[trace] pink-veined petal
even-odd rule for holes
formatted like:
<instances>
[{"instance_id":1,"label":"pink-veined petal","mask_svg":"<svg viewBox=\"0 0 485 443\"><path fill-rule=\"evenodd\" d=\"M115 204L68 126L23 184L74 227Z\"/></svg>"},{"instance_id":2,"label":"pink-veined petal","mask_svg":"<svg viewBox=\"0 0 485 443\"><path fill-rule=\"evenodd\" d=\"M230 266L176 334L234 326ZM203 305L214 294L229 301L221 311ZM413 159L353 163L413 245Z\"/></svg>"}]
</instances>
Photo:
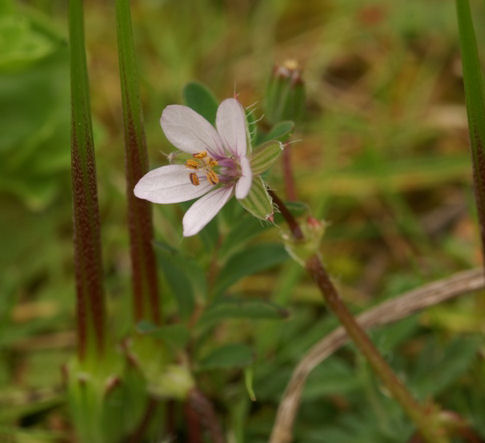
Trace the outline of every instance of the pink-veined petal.
<instances>
[{"instance_id":1,"label":"pink-veined petal","mask_svg":"<svg viewBox=\"0 0 485 443\"><path fill-rule=\"evenodd\" d=\"M231 196L233 191L233 186L223 187L213 190L198 200L188 209L183 218L183 235L186 237L195 235L207 225L211 221L227 202Z\"/></svg>"},{"instance_id":2,"label":"pink-veined petal","mask_svg":"<svg viewBox=\"0 0 485 443\"><path fill-rule=\"evenodd\" d=\"M192 154L206 151L213 155L224 156L224 151L220 137L214 127L202 116L187 106L179 105L169 105L163 110L160 122L161 126L166 137L174 146L183 151Z\"/></svg>"},{"instance_id":3,"label":"pink-veined petal","mask_svg":"<svg viewBox=\"0 0 485 443\"><path fill-rule=\"evenodd\" d=\"M206 193L213 187L203 175L199 175L199 180L200 184L196 186L191 183L189 175L193 171L182 165L168 165L153 170L149 172L141 178L134 188L134 194L139 198L145 199L157 204L165 204L182 202L194 199Z\"/></svg>"},{"instance_id":4,"label":"pink-veined petal","mask_svg":"<svg viewBox=\"0 0 485 443\"><path fill-rule=\"evenodd\" d=\"M245 155L240 158L241 176L237 182L235 188L235 195L237 199L242 199L246 198L250 190L252 182L252 173L249 160Z\"/></svg>"},{"instance_id":5,"label":"pink-veined petal","mask_svg":"<svg viewBox=\"0 0 485 443\"><path fill-rule=\"evenodd\" d=\"M221 102L218 108L216 118L216 124L217 130L227 150L238 156L246 155L247 150L246 127L246 119L244 110L240 102L232 97Z\"/></svg>"}]
</instances>

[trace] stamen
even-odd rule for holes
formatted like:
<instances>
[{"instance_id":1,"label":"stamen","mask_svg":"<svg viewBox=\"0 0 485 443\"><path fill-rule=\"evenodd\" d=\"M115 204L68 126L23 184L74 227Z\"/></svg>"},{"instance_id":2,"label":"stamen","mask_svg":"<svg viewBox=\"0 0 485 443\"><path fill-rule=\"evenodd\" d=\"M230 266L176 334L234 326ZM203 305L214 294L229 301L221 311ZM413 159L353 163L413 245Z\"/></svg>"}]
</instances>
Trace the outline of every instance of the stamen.
<instances>
[{"instance_id":1,"label":"stamen","mask_svg":"<svg viewBox=\"0 0 485 443\"><path fill-rule=\"evenodd\" d=\"M218 165L218 162L215 160L211 158L210 158L208 162L208 166L210 167L214 167Z\"/></svg>"},{"instance_id":2,"label":"stamen","mask_svg":"<svg viewBox=\"0 0 485 443\"><path fill-rule=\"evenodd\" d=\"M193 157L199 159L201 159L207 156L207 152L205 151L204 151L197 153L193 154Z\"/></svg>"},{"instance_id":3,"label":"stamen","mask_svg":"<svg viewBox=\"0 0 485 443\"><path fill-rule=\"evenodd\" d=\"M200 184L199 179L199 178L196 173L190 173L189 176L191 182L194 186L198 186Z\"/></svg>"},{"instance_id":4,"label":"stamen","mask_svg":"<svg viewBox=\"0 0 485 443\"><path fill-rule=\"evenodd\" d=\"M186 166L189 168L193 169L197 169L199 168L199 164L198 161L190 159L189 158L186 162Z\"/></svg>"},{"instance_id":5,"label":"stamen","mask_svg":"<svg viewBox=\"0 0 485 443\"><path fill-rule=\"evenodd\" d=\"M206 176L210 184L215 185L218 183L219 183L219 178L215 172L211 170L209 170L206 172Z\"/></svg>"}]
</instances>

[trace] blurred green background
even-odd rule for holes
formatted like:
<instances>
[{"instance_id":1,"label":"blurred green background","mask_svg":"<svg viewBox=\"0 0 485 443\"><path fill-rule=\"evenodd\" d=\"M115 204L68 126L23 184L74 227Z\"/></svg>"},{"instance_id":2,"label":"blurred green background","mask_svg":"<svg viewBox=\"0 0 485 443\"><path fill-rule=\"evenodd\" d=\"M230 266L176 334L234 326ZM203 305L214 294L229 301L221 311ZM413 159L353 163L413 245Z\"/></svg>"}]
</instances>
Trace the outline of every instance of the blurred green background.
<instances>
[{"instance_id":1,"label":"blurred green background","mask_svg":"<svg viewBox=\"0 0 485 443\"><path fill-rule=\"evenodd\" d=\"M419 285L482 264L471 182L471 169L454 5L452 0L186 0L142 0L131 3L141 79L149 157L153 167L163 164L171 148L158 126L162 108L170 103L180 103L183 85L195 79L206 84L222 99L238 92L243 105L260 104L272 64L295 58L303 68L307 92L305 117L295 133L292 155L299 199L310 204L315 215L330 222L322 248L324 260L350 306L357 311ZM0 435L14 442L72 441L72 428L65 408L60 369L75 349L69 134L70 115L66 0L0 1ZM337 323L326 315L320 296L297 265L282 257L279 265L238 281L230 289L235 294L268 300L288 308L289 317L279 320L233 320L222 323L207 340L210 345L232 341L252 344L256 356L253 365L256 402L249 401L240 370L200 373L201 382L214 400L234 441L263 442L269 437L278 401L292 370L305 351ZM372 334L384 355L423 400L429 396L467 418L485 439L484 295L478 293L440 306ZM113 1L85 1L85 19L92 106L94 117L104 263L112 332L119 337L129 324L131 291L124 190L123 134ZM379 442L406 441L413 429L394 403L383 392L364 361L345 348L317 369L309 381L295 430L297 442ZM156 239L191 252L195 260L204 246L196 239L181 241L180 227L173 228L172 220L181 220L179 206L154 208ZM485 41L485 2L472 1L480 43ZM284 191L279 167L270 178L271 186ZM164 298L166 317L177 318L169 295ZM264 234L277 242L277 232ZM162 280L164 294L170 291Z\"/></svg>"}]
</instances>

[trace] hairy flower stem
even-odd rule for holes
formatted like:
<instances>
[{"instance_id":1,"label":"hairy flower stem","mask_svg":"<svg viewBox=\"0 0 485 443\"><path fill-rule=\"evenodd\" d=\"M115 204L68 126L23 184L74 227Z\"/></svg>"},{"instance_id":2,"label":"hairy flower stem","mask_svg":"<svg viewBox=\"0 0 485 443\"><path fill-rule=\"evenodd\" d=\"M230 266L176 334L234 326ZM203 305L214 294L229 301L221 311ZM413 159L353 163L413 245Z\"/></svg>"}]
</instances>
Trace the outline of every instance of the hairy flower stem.
<instances>
[{"instance_id":1,"label":"hairy flower stem","mask_svg":"<svg viewBox=\"0 0 485 443\"><path fill-rule=\"evenodd\" d=\"M430 443L443 443L449 441L439 428L435 415L431 415L428 411L417 402L405 386L397 377L391 368L383 358L364 330L357 322L340 297L321 261L320 257L316 254L307 260L305 267L319 288L330 310L337 316L348 335L357 347L361 351L387 388L412 420L424 439ZM303 241L304 237L301 229L297 221L282 201L273 191L268 191L288 224L293 237L297 240Z\"/></svg>"},{"instance_id":2,"label":"hairy flower stem","mask_svg":"<svg viewBox=\"0 0 485 443\"><path fill-rule=\"evenodd\" d=\"M293 201L297 199L295 182L292 168L291 157L292 152L291 148L288 143L282 153L282 165L283 173L285 188L285 193L288 200Z\"/></svg>"},{"instance_id":3,"label":"hairy flower stem","mask_svg":"<svg viewBox=\"0 0 485 443\"><path fill-rule=\"evenodd\" d=\"M105 347L105 305L102 281L103 277L100 237L100 222L98 205L94 148L84 36L83 0L69 0L70 73L71 79L71 109L72 113L71 138L71 163L73 206L74 250L77 304L77 313L78 356L81 362L88 358L93 361L98 361L103 356Z\"/></svg>"},{"instance_id":4,"label":"hairy flower stem","mask_svg":"<svg viewBox=\"0 0 485 443\"><path fill-rule=\"evenodd\" d=\"M155 254L153 248L153 231L151 209L150 202L136 198L133 191L136 184L148 169L148 160L143 122L143 116L139 94L139 85L131 20L129 0L116 0L116 10L118 45L123 111L125 147L125 161L126 183L128 206L128 216L134 304L134 315L136 322L146 318L157 324L160 323L160 308L158 294L158 285Z\"/></svg>"}]
</instances>

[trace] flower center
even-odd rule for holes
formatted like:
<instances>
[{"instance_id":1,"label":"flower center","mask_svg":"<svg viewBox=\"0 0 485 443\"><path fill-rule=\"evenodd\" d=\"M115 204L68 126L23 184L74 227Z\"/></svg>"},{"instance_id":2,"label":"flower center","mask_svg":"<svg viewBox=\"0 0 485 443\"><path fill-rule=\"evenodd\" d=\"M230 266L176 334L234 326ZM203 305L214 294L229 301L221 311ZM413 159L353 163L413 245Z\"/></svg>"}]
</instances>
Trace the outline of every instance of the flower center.
<instances>
[{"instance_id":1,"label":"flower center","mask_svg":"<svg viewBox=\"0 0 485 443\"><path fill-rule=\"evenodd\" d=\"M219 164L218 162L209 156L206 151L203 151L198 153L193 154L193 159L189 159L186 161L186 165L189 169L198 170L204 173L206 177L210 184L215 185L220 182L217 173L212 169ZM190 172L189 176L191 183L195 186L199 186L199 178L196 172Z\"/></svg>"}]
</instances>

